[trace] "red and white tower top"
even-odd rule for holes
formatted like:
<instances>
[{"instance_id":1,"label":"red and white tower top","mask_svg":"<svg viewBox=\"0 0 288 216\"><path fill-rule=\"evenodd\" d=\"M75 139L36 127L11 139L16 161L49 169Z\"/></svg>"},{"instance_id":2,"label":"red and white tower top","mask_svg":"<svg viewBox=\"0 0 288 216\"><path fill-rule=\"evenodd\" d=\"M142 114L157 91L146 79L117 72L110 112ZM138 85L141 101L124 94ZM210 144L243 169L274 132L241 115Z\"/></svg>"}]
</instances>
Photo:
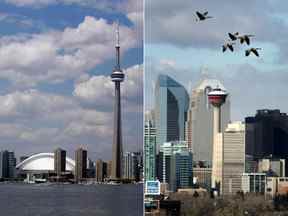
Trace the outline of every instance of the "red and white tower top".
<instances>
[{"instance_id":1,"label":"red and white tower top","mask_svg":"<svg viewBox=\"0 0 288 216\"><path fill-rule=\"evenodd\" d=\"M210 92L208 94L208 98L210 103L214 106L219 107L223 104L225 103L226 98L228 95L228 93L226 91L219 88L216 88L214 89Z\"/></svg>"}]
</instances>

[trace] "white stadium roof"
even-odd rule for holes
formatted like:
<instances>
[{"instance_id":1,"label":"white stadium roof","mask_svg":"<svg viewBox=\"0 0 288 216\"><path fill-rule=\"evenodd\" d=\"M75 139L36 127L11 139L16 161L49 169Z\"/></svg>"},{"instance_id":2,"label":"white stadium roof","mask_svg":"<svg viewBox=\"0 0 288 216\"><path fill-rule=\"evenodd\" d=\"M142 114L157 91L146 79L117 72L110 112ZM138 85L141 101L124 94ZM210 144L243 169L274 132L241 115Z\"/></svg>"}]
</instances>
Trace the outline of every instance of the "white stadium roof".
<instances>
[{"instance_id":1,"label":"white stadium roof","mask_svg":"<svg viewBox=\"0 0 288 216\"><path fill-rule=\"evenodd\" d=\"M54 153L38 153L40 154L35 154L26 159L18 164L17 164L16 168L20 170L27 171L53 171L54 169ZM66 171L74 171L75 167L75 161L70 158L66 156Z\"/></svg>"}]
</instances>

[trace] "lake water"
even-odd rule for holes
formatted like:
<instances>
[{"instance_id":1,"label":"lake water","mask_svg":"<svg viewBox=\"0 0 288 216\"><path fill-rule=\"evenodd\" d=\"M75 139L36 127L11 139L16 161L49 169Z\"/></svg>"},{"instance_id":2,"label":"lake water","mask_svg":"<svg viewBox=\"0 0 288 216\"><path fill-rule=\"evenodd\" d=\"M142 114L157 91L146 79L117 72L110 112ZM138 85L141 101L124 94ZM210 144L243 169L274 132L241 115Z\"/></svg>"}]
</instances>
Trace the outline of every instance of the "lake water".
<instances>
[{"instance_id":1,"label":"lake water","mask_svg":"<svg viewBox=\"0 0 288 216\"><path fill-rule=\"evenodd\" d=\"M143 185L71 185L48 185L8 184L0 184L0 215L3 216L139 216L143 216Z\"/></svg>"}]
</instances>

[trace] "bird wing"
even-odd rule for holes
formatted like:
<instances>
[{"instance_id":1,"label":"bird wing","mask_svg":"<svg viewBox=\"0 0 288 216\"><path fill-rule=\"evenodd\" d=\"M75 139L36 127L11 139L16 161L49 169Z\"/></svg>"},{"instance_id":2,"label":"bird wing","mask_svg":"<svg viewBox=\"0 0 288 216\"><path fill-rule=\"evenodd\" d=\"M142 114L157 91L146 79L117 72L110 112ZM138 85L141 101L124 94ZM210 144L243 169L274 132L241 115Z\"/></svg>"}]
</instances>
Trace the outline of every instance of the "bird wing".
<instances>
[{"instance_id":1,"label":"bird wing","mask_svg":"<svg viewBox=\"0 0 288 216\"><path fill-rule=\"evenodd\" d=\"M205 16L208 15L208 11L206 11L202 14Z\"/></svg>"},{"instance_id":2,"label":"bird wing","mask_svg":"<svg viewBox=\"0 0 288 216\"><path fill-rule=\"evenodd\" d=\"M259 54L256 49L252 49L251 51L258 57L259 57Z\"/></svg>"},{"instance_id":3,"label":"bird wing","mask_svg":"<svg viewBox=\"0 0 288 216\"><path fill-rule=\"evenodd\" d=\"M233 39L233 41L237 39L237 37L231 33L228 33L229 36L232 41Z\"/></svg>"},{"instance_id":4,"label":"bird wing","mask_svg":"<svg viewBox=\"0 0 288 216\"><path fill-rule=\"evenodd\" d=\"M242 37L239 38L240 40L241 45L244 41L244 38Z\"/></svg>"},{"instance_id":5,"label":"bird wing","mask_svg":"<svg viewBox=\"0 0 288 216\"><path fill-rule=\"evenodd\" d=\"M233 53L234 49L231 43L230 45L229 43L228 47Z\"/></svg>"},{"instance_id":6,"label":"bird wing","mask_svg":"<svg viewBox=\"0 0 288 216\"><path fill-rule=\"evenodd\" d=\"M250 46L250 40L248 36L245 36L245 40L248 46L249 44Z\"/></svg>"},{"instance_id":7,"label":"bird wing","mask_svg":"<svg viewBox=\"0 0 288 216\"><path fill-rule=\"evenodd\" d=\"M202 14L198 11L196 11L196 14L200 20L203 19L201 20L205 19L205 15L204 17L203 14Z\"/></svg>"},{"instance_id":8,"label":"bird wing","mask_svg":"<svg viewBox=\"0 0 288 216\"><path fill-rule=\"evenodd\" d=\"M245 52L245 56L249 56L250 52L250 50L246 50Z\"/></svg>"},{"instance_id":9,"label":"bird wing","mask_svg":"<svg viewBox=\"0 0 288 216\"><path fill-rule=\"evenodd\" d=\"M225 52L227 48L224 44L222 47L222 52Z\"/></svg>"}]
</instances>

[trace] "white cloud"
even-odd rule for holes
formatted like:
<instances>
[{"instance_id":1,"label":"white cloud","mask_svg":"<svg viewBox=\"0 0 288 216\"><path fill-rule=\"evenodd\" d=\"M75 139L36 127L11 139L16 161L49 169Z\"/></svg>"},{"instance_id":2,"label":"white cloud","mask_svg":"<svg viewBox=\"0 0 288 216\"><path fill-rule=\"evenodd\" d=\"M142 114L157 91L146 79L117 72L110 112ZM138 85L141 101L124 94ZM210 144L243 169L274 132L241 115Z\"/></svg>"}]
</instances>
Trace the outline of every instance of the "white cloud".
<instances>
[{"instance_id":1,"label":"white cloud","mask_svg":"<svg viewBox=\"0 0 288 216\"><path fill-rule=\"evenodd\" d=\"M44 82L52 83L59 82L69 79L75 79L93 68L107 59L114 57L115 31L115 26L102 19L97 19L87 16L83 22L76 28L67 28L62 32L58 31L54 31L46 33L29 35L22 35L0 38L0 78L7 79L17 86L34 86L39 83ZM128 49L136 46L136 39L135 32L127 27L121 25L120 29L121 33L121 46L123 53Z\"/></svg>"},{"instance_id":2,"label":"white cloud","mask_svg":"<svg viewBox=\"0 0 288 216\"><path fill-rule=\"evenodd\" d=\"M95 104L103 106L104 105L111 105L113 101L114 93L114 84L109 77L104 76L93 76L87 81L76 84L73 94L81 100L87 103L91 104ZM143 80L143 69L142 65L136 65L131 67L124 71L125 75L125 80L122 84L122 99L134 102L138 97L142 98Z\"/></svg>"}]
</instances>

